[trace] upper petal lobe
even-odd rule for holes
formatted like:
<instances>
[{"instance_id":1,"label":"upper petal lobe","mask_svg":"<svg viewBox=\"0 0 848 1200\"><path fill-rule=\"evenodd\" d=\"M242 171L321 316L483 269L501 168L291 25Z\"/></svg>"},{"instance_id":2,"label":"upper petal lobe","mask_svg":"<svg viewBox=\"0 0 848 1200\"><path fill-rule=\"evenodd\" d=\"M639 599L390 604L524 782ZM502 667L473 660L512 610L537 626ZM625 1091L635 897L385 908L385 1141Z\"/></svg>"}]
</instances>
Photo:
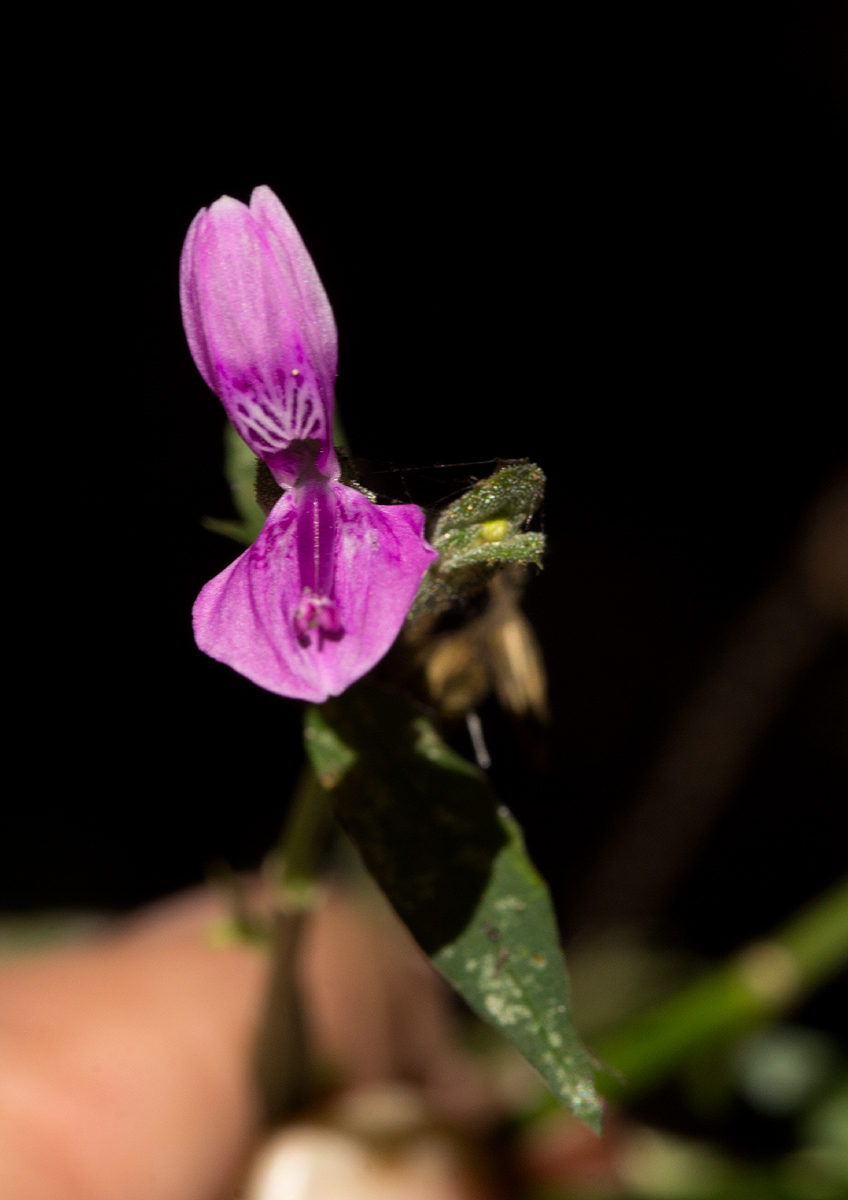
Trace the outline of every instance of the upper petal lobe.
<instances>
[{"instance_id":1,"label":"upper petal lobe","mask_svg":"<svg viewBox=\"0 0 848 1200\"><path fill-rule=\"evenodd\" d=\"M330 306L307 252L289 216L269 189L256 189L256 214L239 201L225 196L197 215L188 232L181 257L181 296L184 324L191 353L206 383L219 395L235 428L255 453L264 459L280 483L294 483L298 460L287 454L291 442L313 439L319 443L318 469L329 475L335 466L332 448L333 389L336 359L336 334Z\"/></svg>"}]
</instances>

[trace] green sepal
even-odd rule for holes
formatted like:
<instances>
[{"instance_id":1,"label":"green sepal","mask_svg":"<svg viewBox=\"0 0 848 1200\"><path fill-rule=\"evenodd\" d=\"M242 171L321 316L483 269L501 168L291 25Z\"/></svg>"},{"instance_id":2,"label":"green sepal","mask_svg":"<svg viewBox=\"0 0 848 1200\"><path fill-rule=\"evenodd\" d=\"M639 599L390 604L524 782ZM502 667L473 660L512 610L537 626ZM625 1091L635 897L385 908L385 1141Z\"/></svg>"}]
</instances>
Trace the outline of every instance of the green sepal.
<instances>
[{"instance_id":1,"label":"green sepal","mask_svg":"<svg viewBox=\"0 0 848 1200\"><path fill-rule=\"evenodd\" d=\"M527 564L532 563L541 567L545 544L545 536L539 533L515 534L499 542L487 544L472 544L453 555L452 562L452 570L471 565L512 562Z\"/></svg>"},{"instance_id":2,"label":"green sepal","mask_svg":"<svg viewBox=\"0 0 848 1200\"><path fill-rule=\"evenodd\" d=\"M203 528L231 539L245 546L253 545L256 535L242 521L231 519L220 519L208 517L203 517L200 522Z\"/></svg>"},{"instance_id":3,"label":"green sepal","mask_svg":"<svg viewBox=\"0 0 848 1200\"><path fill-rule=\"evenodd\" d=\"M229 484L235 508L239 515L239 520L204 517L201 522L204 528L230 538L244 545L250 545L255 541L265 522L265 516L256 499L255 486L257 458L228 421L224 433L224 473Z\"/></svg>"},{"instance_id":4,"label":"green sepal","mask_svg":"<svg viewBox=\"0 0 848 1200\"><path fill-rule=\"evenodd\" d=\"M527 856L519 827L495 796L483 772L446 745L428 719L403 698L361 682L337 698L307 710L305 742L311 762L329 792L338 819L360 851L364 863L435 966L483 1019L496 1027L523 1052L561 1102L596 1130L600 1126L601 1106L594 1087L590 1061L570 1020L567 977L548 889Z\"/></svg>"}]
</instances>

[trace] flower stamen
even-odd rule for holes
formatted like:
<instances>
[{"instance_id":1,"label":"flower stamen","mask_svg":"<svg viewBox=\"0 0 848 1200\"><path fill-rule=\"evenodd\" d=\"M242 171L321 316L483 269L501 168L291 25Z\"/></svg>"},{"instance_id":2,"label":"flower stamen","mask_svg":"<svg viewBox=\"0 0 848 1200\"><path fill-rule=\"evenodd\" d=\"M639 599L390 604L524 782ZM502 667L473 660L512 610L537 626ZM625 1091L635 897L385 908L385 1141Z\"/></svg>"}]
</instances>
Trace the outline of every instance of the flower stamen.
<instances>
[{"instance_id":1,"label":"flower stamen","mask_svg":"<svg viewBox=\"0 0 848 1200\"><path fill-rule=\"evenodd\" d=\"M336 634L341 630L336 603L329 597L317 595L307 586L303 591L299 605L294 615L293 623L298 636L303 637L312 629L318 629L327 634Z\"/></svg>"}]
</instances>

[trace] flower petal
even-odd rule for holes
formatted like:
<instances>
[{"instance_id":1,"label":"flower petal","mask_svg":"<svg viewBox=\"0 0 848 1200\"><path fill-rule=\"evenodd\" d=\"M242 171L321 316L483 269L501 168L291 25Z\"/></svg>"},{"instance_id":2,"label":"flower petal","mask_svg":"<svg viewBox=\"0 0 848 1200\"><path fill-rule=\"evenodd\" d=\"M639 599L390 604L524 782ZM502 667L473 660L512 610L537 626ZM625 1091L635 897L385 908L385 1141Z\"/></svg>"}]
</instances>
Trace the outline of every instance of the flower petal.
<instances>
[{"instance_id":1,"label":"flower petal","mask_svg":"<svg viewBox=\"0 0 848 1200\"><path fill-rule=\"evenodd\" d=\"M205 381L221 399L235 428L255 453L264 459L281 485L295 482L302 455L287 452L292 441L316 439L321 447L315 464L325 475L337 470L332 445L333 382L335 369L335 330L328 302L303 244L281 204L277 213L264 188L257 204L259 219L241 202L225 196L197 215L188 232L181 257L181 297L184 325L191 353ZM267 212L272 211L276 222L273 226Z\"/></svg>"},{"instance_id":2,"label":"flower petal","mask_svg":"<svg viewBox=\"0 0 848 1200\"><path fill-rule=\"evenodd\" d=\"M333 596L340 632L314 628L305 633L296 619L303 593L298 560L296 493L288 492L277 502L255 544L202 589L193 609L195 639L200 649L274 693L318 703L341 692L383 658L399 631L424 573L437 554L423 538L423 513L414 505L376 506L353 488L333 483L337 516Z\"/></svg>"},{"instance_id":3,"label":"flower petal","mask_svg":"<svg viewBox=\"0 0 848 1200\"><path fill-rule=\"evenodd\" d=\"M280 200L268 186L260 186L251 193L250 211L264 232L283 280L290 280L300 295L304 322L308 329L310 343L318 352L318 368L322 373L325 392L332 397L337 370L338 350L338 336L333 312L317 271L297 228Z\"/></svg>"}]
</instances>

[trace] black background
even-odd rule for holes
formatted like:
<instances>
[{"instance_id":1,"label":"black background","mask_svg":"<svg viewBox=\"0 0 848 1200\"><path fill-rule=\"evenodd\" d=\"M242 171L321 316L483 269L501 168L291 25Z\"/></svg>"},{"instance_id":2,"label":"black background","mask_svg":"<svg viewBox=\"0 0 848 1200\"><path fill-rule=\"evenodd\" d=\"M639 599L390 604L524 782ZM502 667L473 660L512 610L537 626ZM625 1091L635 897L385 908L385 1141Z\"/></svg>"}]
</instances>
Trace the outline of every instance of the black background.
<instances>
[{"instance_id":1,"label":"black background","mask_svg":"<svg viewBox=\"0 0 848 1200\"><path fill-rule=\"evenodd\" d=\"M635 793L670 721L732 624L777 569L807 505L848 454L845 413L846 107L836 6L800 3L763 9L742 5L681 16L676 9L575 11L566 28L399 29L393 55L358 55L343 73L324 55L236 29L240 53L224 54L230 30L218 30L179 61L64 75L44 108L21 125L21 168L6 235L17 322L8 354L23 370L6 460L24 469L8 510L9 779L0 870L0 907L127 907L200 880L213 860L255 866L277 832L300 761L300 705L266 694L194 649L188 616L196 591L237 553L235 545L199 527L202 515L234 516L221 470L222 411L193 368L182 334L177 295L178 250L193 213L225 192L246 201L253 185L268 183L292 212L327 287L340 330L339 404L355 452L400 467L530 456L548 472L548 565L529 590L527 607L548 655L554 710L549 773L535 774L491 707L483 713L494 746L494 781L521 820L568 923L568 911L614 816ZM844 764L832 739L808 735L814 713L833 714L845 655L835 640L800 685L674 902L671 936L710 956L765 931L844 870Z\"/></svg>"}]
</instances>

